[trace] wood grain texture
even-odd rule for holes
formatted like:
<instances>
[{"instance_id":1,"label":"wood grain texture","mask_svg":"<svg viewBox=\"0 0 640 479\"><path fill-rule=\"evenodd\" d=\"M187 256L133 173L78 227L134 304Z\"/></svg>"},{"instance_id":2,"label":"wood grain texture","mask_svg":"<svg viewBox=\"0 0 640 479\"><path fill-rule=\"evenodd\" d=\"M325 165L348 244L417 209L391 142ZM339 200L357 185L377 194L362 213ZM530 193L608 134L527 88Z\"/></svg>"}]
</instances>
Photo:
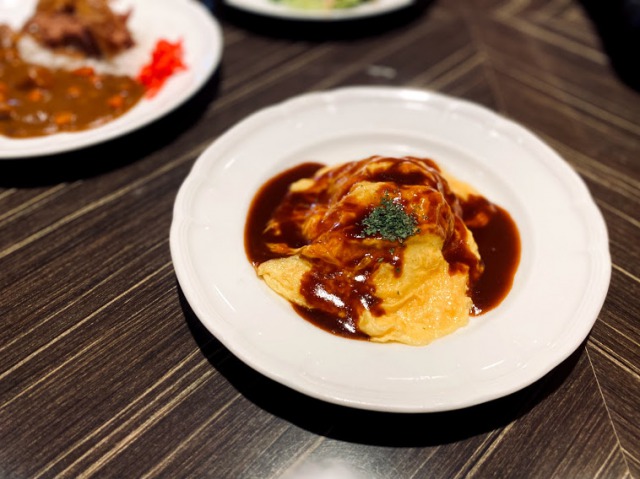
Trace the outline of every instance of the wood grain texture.
<instances>
[{"instance_id":1,"label":"wood grain texture","mask_svg":"<svg viewBox=\"0 0 640 479\"><path fill-rule=\"evenodd\" d=\"M409 10L365 21L315 25L261 18L214 5L226 46L219 70L191 101L148 127L106 144L51 157L0 161L0 478L182 477L236 479L367 478L640 478L640 102L640 94L617 75L592 18L578 0L442 0L425 2ZM609 293L591 335L572 356L536 383L507 397L459 411L435 414L401 415L352 410L311 399L263 377L238 360L204 329L183 297L173 272L168 241L174 197L197 156L228 128L259 109L301 93L351 85L402 85L435 90L478 102L526 126L547 141L584 179L606 220L614 268Z\"/></svg>"}]
</instances>

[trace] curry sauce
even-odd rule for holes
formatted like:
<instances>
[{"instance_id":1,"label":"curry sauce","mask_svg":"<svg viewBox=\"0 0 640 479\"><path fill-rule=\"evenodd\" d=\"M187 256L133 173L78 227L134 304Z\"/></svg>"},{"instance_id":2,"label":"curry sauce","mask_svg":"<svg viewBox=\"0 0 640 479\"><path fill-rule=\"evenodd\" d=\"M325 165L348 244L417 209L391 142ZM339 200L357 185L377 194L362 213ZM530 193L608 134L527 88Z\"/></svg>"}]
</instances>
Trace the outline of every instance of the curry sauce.
<instances>
[{"instance_id":1,"label":"curry sauce","mask_svg":"<svg viewBox=\"0 0 640 479\"><path fill-rule=\"evenodd\" d=\"M144 96L144 87L134 79L125 75L98 74L92 68L86 67L74 70L53 69L23 61L17 47L18 35L7 26L0 26L0 134L12 138L23 138L38 137L63 132L73 132L93 128L114 120L131 109Z\"/></svg>"}]
</instances>

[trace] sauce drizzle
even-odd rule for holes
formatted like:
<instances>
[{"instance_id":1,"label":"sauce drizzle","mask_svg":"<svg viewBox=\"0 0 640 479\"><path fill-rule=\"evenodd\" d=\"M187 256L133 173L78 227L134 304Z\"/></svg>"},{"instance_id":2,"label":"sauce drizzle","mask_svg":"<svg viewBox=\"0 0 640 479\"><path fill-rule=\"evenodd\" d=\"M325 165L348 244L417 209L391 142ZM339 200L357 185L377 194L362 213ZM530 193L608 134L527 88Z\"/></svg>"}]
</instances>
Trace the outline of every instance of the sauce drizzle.
<instances>
[{"instance_id":1,"label":"sauce drizzle","mask_svg":"<svg viewBox=\"0 0 640 479\"><path fill-rule=\"evenodd\" d=\"M394 165L382 174L374 175L366 180L400 185L427 184L446 197L455 212L453 231L443 249L451 273L468 267L470 276L469 294L474 304L470 315L480 315L496 307L510 291L520 258L520 239L516 225L506 211L481 196L472 195L463 201L458 199L440 179L438 166L430 160L419 160L427 163L435 172L432 178L412 171L406 174ZM402 273L404 245L390 242L386 247L372 247L368 249L362 245L362 232L358 220L368 213L355 207L352 211L347 204L340 217L342 240L339 262L350 270L357 266L357 278L345 276L344 268L319 261L313 263L312 270L303 277L301 293L312 308L293 305L297 313L317 326L334 334L355 339L367 339L367 335L357 329L358 312L366 308L374 315L384 314L380 300L375 294L375 287L369 279L379 261L393 265L397 277ZM274 251L267 245L278 243L294 249L308 244L295 219L299 213L319 208L326 199L304 191L287 196L291 184L298 180L313 177L324 165L316 163L303 163L274 176L256 193L249 210L245 227L245 251L250 262L256 267L264 261L289 255ZM349 188L349 163L328 173L339 188ZM464 224L471 231L477 244L484 268L466 246ZM279 227L275 231L267 226L275 218ZM445 227L444 223L452 218L447 217L434 227ZM329 223L337 218L323 218ZM438 213L429 210L429 216Z\"/></svg>"}]
</instances>

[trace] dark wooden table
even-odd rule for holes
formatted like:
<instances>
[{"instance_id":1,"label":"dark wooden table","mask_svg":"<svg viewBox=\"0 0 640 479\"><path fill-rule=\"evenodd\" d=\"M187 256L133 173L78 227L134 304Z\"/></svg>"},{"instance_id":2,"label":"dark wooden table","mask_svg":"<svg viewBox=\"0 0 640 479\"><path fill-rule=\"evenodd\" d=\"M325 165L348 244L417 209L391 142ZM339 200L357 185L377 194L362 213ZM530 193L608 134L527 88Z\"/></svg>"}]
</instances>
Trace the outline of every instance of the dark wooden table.
<instances>
[{"instance_id":1,"label":"dark wooden table","mask_svg":"<svg viewBox=\"0 0 640 479\"><path fill-rule=\"evenodd\" d=\"M573 0L443 0L368 21L313 25L269 20L215 7L224 35L224 55L218 72L191 101L147 128L106 144L54 157L0 161L0 478L85 477L336 478L446 478L475 477L640 478L640 95L633 89L633 74L612 35L627 33L603 12ZM258 109L304 92L362 84L408 86L439 91L483 104L528 127L556 149L586 182L607 222L613 265L610 291L589 338L573 355L541 380L510 396L467 409L435 414L392 414L353 410L307 398L263 377L238 360L204 329L181 294L172 265L168 239L175 194L199 154L228 128Z\"/></svg>"}]
</instances>

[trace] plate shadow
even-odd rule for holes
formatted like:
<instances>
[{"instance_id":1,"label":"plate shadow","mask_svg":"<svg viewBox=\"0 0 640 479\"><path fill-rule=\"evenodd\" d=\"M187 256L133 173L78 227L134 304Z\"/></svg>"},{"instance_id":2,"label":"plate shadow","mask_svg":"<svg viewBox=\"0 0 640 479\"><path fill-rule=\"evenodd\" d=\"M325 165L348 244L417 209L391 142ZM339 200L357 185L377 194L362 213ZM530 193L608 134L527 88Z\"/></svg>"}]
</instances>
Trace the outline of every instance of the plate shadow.
<instances>
[{"instance_id":1,"label":"plate shadow","mask_svg":"<svg viewBox=\"0 0 640 479\"><path fill-rule=\"evenodd\" d=\"M379 446L404 447L426 447L456 442L501 428L526 414L535 406L557 390L574 368L584 348L584 344L566 360L537 382L511 395L472 407L452 411L432 413L389 413L355 409L322 401L302 394L272 380L252 369L237 358L209 333L192 311L178 285L179 298L188 327L202 353L216 370L238 391L247 399L260 408L314 434L342 441Z\"/></svg>"}]
</instances>

